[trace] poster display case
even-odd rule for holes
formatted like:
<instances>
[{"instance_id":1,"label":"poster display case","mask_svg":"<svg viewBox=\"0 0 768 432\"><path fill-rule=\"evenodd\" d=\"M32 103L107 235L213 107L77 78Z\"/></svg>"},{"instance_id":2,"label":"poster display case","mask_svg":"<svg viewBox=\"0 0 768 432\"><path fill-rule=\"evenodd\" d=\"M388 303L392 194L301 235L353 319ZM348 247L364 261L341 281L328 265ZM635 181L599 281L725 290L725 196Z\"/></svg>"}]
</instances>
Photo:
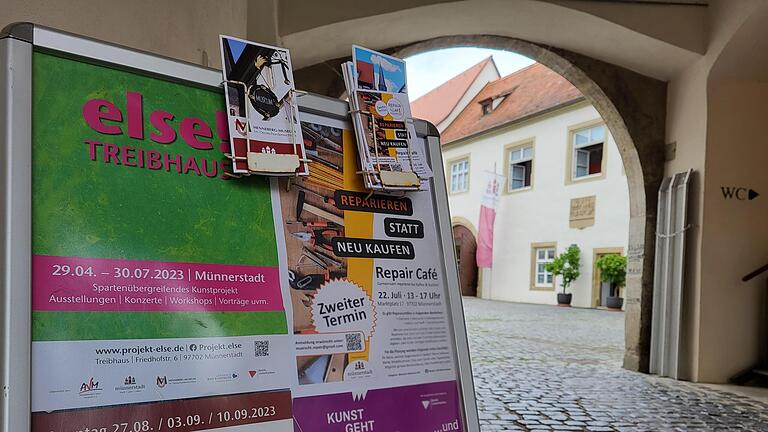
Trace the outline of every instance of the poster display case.
<instances>
[{"instance_id":1,"label":"poster display case","mask_svg":"<svg viewBox=\"0 0 768 432\"><path fill-rule=\"evenodd\" d=\"M312 152L306 176L232 178L230 151L222 72L27 23L10 26L0 35L0 181L3 236L0 271L1 383L0 432L152 431L479 431L443 172L438 168L424 189L392 196L366 192L359 171L356 144L346 102L310 94L298 97L298 113L308 154ZM413 125L431 166L442 167L439 135L432 124L416 120Z\"/></svg>"}]
</instances>

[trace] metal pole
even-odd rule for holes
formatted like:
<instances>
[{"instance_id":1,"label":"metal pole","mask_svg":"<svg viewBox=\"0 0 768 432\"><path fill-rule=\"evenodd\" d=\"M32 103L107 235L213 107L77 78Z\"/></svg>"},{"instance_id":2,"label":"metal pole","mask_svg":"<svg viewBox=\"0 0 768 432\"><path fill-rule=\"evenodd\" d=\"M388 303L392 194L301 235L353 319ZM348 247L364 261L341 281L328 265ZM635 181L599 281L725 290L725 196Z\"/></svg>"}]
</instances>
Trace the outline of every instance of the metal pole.
<instances>
[{"instance_id":1,"label":"metal pole","mask_svg":"<svg viewBox=\"0 0 768 432\"><path fill-rule=\"evenodd\" d=\"M0 338L0 359L2 395L0 401L0 432L21 432L30 430L31 334L31 134L31 88L32 44L8 36L0 40L0 184L0 220L4 231L0 253L0 281L0 324L2 331Z\"/></svg>"}]
</instances>

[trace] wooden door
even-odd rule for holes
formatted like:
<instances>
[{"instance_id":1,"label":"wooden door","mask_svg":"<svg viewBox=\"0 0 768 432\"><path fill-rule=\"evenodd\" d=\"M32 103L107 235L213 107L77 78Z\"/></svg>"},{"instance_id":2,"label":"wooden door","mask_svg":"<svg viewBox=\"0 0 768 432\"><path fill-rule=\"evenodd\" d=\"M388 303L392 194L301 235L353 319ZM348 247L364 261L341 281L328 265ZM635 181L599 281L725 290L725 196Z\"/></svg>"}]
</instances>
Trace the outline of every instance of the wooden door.
<instances>
[{"instance_id":1,"label":"wooden door","mask_svg":"<svg viewBox=\"0 0 768 432\"><path fill-rule=\"evenodd\" d=\"M457 264L459 271L459 276L462 295L469 296L476 296L477 290L478 269L475 256L477 247L475 238L469 229L461 225L454 225L453 230L454 242L456 249Z\"/></svg>"}]
</instances>

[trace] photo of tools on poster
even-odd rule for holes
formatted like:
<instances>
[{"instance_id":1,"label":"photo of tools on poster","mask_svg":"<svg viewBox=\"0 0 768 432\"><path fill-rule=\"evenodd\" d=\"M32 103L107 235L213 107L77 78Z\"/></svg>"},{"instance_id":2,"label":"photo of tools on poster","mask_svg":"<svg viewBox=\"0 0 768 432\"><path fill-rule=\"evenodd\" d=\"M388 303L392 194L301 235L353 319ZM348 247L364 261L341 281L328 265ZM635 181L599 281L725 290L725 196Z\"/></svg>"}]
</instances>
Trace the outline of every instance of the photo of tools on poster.
<instances>
[{"instance_id":1,"label":"photo of tools on poster","mask_svg":"<svg viewBox=\"0 0 768 432\"><path fill-rule=\"evenodd\" d=\"M352 430L381 431L436 430L447 424L461 424L452 337L440 254L435 253L439 245L434 228L435 215L430 191L420 191L388 195L366 191L357 167L356 143L350 124L302 113L302 127L305 145L312 159L307 177L281 178L277 181L284 224L286 259L295 337L297 385L293 390L296 431L339 431ZM404 416L391 416L393 408Z\"/></svg>"},{"instance_id":2,"label":"photo of tools on poster","mask_svg":"<svg viewBox=\"0 0 768 432\"><path fill-rule=\"evenodd\" d=\"M350 109L355 127L361 166L366 187L373 190L392 189L414 190L421 188L432 174L426 160L423 146L416 140L407 92L405 61L357 46L353 46L353 61L341 65L350 102Z\"/></svg>"},{"instance_id":3,"label":"photo of tools on poster","mask_svg":"<svg viewBox=\"0 0 768 432\"><path fill-rule=\"evenodd\" d=\"M234 173L256 173L274 175L307 175L306 156L299 124L295 88L289 51L285 49L251 42L227 36L220 36L227 110L231 140L231 153Z\"/></svg>"}]
</instances>

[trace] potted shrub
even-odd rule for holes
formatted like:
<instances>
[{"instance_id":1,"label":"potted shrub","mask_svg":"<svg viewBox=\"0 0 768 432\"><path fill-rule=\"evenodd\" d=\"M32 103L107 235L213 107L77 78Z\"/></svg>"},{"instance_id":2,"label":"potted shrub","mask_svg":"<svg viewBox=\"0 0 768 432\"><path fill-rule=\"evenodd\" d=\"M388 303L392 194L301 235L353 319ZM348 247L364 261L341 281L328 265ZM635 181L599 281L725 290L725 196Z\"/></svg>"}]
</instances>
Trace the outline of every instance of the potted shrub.
<instances>
[{"instance_id":1,"label":"potted shrub","mask_svg":"<svg viewBox=\"0 0 768 432\"><path fill-rule=\"evenodd\" d=\"M546 265L547 271L551 272L553 276L561 278L561 285L563 289L562 293L557 294L558 305L563 306L570 306L572 299L572 294L567 292L567 290L571 283L579 277L580 273L580 250L578 246L574 244L559 255L551 262Z\"/></svg>"},{"instance_id":2,"label":"potted shrub","mask_svg":"<svg viewBox=\"0 0 768 432\"><path fill-rule=\"evenodd\" d=\"M607 298L605 306L611 309L620 310L623 305L623 298L619 297L619 291L621 287L625 285L626 279L626 274L627 260L625 256L614 254L606 255L597 260L596 267L600 270L602 282L610 283L610 294Z\"/></svg>"}]
</instances>

